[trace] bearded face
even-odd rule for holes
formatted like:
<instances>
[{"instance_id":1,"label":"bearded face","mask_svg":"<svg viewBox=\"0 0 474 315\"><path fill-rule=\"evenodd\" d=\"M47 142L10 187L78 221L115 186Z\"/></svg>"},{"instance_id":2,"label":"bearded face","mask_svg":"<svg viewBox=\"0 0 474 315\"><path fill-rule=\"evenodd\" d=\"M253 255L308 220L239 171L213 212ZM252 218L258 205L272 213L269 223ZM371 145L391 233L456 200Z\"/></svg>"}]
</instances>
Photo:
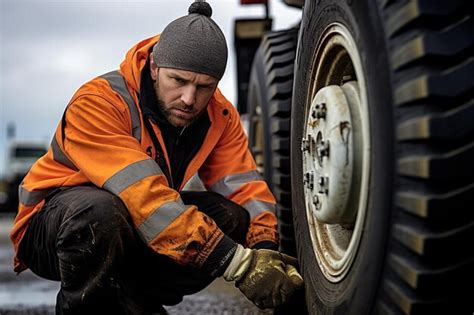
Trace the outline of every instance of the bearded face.
<instances>
[{"instance_id":1,"label":"bearded face","mask_svg":"<svg viewBox=\"0 0 474 315\"><path fill-rule=\"evenodd\" d=\"M190 124L202 114L207 108L208 103L214 92L217 86L218 80L211 76L189 71L166 68L156 69L156 75L154 79L152 70L152 77L154 80L154 86L157 104L167 120L175 127L184 127Z\"/></svg>"}]
</instances>

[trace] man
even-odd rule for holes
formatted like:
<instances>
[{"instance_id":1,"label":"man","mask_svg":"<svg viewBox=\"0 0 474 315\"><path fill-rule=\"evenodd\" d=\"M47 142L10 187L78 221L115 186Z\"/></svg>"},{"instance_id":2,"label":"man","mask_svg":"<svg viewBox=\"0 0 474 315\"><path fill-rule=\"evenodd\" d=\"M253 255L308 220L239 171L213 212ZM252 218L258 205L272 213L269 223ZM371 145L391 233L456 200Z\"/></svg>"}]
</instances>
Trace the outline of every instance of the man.
<instances>
[{"instance_id":1,"label":"man","mask_svg":"<svg viewBox=\"0 0 474 315\"><path fill-rule=\"evenodd\" d=\"M11 235L16 250L15 269L18 273L28 268L41 277L62 281L55 308L58 314L141 314L165 312L162 305L178 304L184 295L197 292L219 277L231 281L260 308L272 308L287 302L293 292L302 285L302 280L295 268L295 259L275 251L278 247L277 221L274 213L275 201L267 186L258 174L236 111L216 87L226 67L227 49L224 35L212 19L210 6L203 1L191 4L188 15L171 22L160 35L140 42L129 51L119 70L94 79L81 87L72 98L58 126L49 151L33 166L20 187L20 206ZM208 190L204 192L183 191L184 184L197 172Z\"/></svg>"}]
</instances>

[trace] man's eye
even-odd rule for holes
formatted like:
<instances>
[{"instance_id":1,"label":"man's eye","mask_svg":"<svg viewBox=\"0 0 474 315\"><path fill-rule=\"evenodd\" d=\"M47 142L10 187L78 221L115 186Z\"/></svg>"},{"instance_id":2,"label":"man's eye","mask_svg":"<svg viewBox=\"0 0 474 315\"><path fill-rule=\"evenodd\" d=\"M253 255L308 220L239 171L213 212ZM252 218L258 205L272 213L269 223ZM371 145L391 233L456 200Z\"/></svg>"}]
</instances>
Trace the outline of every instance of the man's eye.
<instances>
[{"instance_id":1,"label":"man's eye","mask_svg":"<svg viewBox=\"0 0 474 315\"><path fill-rule=\"evenodd\" d=\"M173 79L178 83L184 83L185 81L184 80L180 78L174 77Z\"/></svg>"},{"instance_id":2,"label":"man's eye","mask_svg":"<svg viewBox=\"0 0 474 315\"><path fill-rule=\"evenodd\" d=\"M198 85L198 89L204 90L208 90L211 89L211 86L203 85Z\"/></svg>"}]
</instances>

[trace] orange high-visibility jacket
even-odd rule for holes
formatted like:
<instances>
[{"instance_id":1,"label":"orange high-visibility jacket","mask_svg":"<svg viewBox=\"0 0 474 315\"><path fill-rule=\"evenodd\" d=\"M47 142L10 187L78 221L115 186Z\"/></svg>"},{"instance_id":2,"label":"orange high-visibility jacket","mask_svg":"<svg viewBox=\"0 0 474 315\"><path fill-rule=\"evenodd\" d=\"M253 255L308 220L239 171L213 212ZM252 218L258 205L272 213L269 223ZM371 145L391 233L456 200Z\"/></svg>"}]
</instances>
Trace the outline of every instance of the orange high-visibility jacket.
<instances>
[{"instance_id":1,"label":"orange high-visibility jacket","mask_svg":"<svg viewBox=\"0 0 474 315\"><path fill-rule=\"evenodd\" d=\"M241 125L238 112L217 89L210 101L207 109L211 124L202 146L187 167L181 186L178 191L171 189L164 174L152 156L147 156L146 147L154 147L152 140L145 127L138 103L141 70L145 66L150 50L159 39L159 35L142 41L130 49L118 70L96 78L83 85L73 96L57 129L48 152L34 164L19 188L19 210L10 236L16 251L32 216L43 207L45 197L57 187L82 185L91 183L108 191L119 197L126 206L139 233L152 249L159 253L170 257L180 264L200 267L224 236L213 220L198 210L196 206L183 204L179 192L190 178L197 172L208 190L219 193L247 209L252 217L246 243L250 247L261 241L278 242L277 223L275 213L275 200L268 187L257 172L255 163L247 147L248 142ZM168 168L170 164L161 132L157 125L152 125L163 150ZM15 271L20 272L28 267L15 256Z\"/></svg>"}]
</instances>

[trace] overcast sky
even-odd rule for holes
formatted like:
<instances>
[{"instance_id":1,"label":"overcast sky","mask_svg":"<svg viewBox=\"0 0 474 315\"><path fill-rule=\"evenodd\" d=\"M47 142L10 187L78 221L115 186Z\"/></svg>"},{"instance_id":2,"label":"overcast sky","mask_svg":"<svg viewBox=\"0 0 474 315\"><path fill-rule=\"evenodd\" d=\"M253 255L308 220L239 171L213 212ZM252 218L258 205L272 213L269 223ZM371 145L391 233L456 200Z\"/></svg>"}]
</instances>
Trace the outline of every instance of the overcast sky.
<instances>
[{"instance_id":1,"label":"overcast sky","mask_svg":"<svg viewBox=\"0 0 474 315\"><path fill-rule=\"evenodd\" d=\"M172 20L187 13L191 0L102 1L84 0L79 1L11 0L1 0L0 59L0 176L5 170L5 160L7 144L6 125L12 122L16 128L16 140L41 140L49 143L57 124L68 101L79 86L90 79L112 70L117 69L127 50L136 43L161 31ZM213 10L213 18L221 27L226 36L230 54L225 75L220 83L220 87L229 100L236 103L236 92L233 35L233 20L238 17L261 17L265 14L261 5L241 6L238 0L209 0ZM270 10L274 18L274 29L282 29L294 24L298 21L301 14L299 10L287 7L279 0L271 0Z\"/></svg>"}]
</instances>

